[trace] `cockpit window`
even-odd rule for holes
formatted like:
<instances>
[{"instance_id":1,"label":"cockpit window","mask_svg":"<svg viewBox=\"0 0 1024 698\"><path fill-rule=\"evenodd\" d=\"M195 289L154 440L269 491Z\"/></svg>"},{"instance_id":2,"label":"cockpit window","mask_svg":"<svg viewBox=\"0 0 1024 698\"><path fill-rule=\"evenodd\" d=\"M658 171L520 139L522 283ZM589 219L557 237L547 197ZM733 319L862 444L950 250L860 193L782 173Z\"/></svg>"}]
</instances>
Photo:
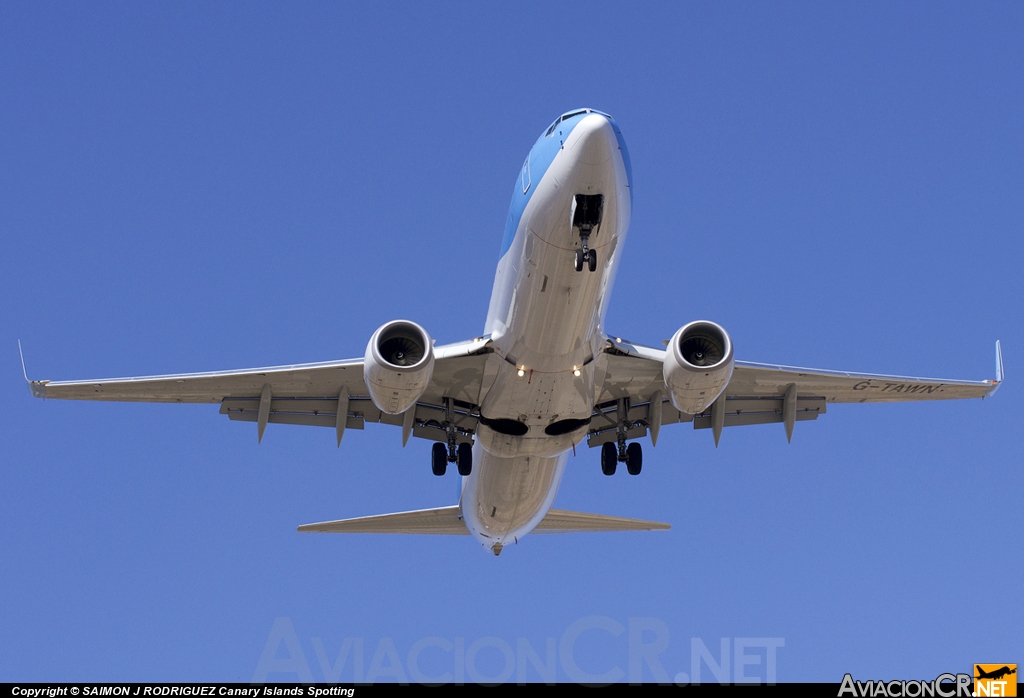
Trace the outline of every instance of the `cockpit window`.
<instances>
[{"instance_id":1,"label":"cockpit window","mask_svg":"<svg viewBox=\"0 0 1024 698\"><path fill-rule=\"evenodd\" d=\"M583 114L594 113L600 114L608 117L608 115L598 111L590 109L581 109L565 113L555 120L546 132L545 137L551 136L558 125L562 122L569 119Z\"/></svg>"}]
</instances>

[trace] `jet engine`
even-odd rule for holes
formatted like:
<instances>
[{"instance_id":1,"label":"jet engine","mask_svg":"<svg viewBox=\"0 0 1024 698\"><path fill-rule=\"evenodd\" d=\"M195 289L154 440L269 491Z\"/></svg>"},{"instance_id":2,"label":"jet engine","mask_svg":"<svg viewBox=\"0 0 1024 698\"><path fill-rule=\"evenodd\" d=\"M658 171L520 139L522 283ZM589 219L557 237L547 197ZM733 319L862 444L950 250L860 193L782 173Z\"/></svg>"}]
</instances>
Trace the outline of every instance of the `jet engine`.
<instances>
[{"instance_id":1,"label":"jet engine","mask_svg":"<svg viewBox=\"0 0 1024 698\"><path fill-rule=\"evenodd\" d=\"M395 320L384 325L375 331L367 346L364 361L364 379L372 401L379 409L388 414L401 414L414 404L426 389L430 381L434 365L434 357L431 339L425 330L417 324L406 320Z\"/></svg>"},{"instance_id":2,"label":"jet engine","mask_svg":"<svg viewBox=\"0 0 1024 698\"><path fill-rule=\"evenodd\" d=\"M672 404L680 411L689 414L699 414L723 393L731 378L734 367L733 347L729 336L721 326L709 321L694 321L680 328L670 340L663 365L663 374Z\"/></svg>"}]
</instances>

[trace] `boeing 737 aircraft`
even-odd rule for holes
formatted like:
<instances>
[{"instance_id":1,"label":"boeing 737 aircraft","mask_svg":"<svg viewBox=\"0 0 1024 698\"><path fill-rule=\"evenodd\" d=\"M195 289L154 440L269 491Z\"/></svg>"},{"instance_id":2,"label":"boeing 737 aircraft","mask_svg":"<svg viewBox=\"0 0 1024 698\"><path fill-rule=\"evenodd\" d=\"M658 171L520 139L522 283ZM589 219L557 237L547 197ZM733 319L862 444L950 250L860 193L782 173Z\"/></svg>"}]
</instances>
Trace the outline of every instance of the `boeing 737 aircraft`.
<instances>
[{"instance_id":1,"label":"boeing 737 aircraft","mask_svg":"<svg viewBox=\"0 0 1024 698\"><path fill-rule=\"evenodd\" d=\"M409 320L389 321L372 334L363 358L256 369L91 381L30 381L31 393L42 398L158 402L218 403L229 419L256 423L260 440L268 423L333 427L339 446L346 431L373 422L400 426L404 445L412 435L432 442L431 467L438 477L453 463L462 477L461 501L452 506L299 526L301 532L469 534L494 554L529 533L668 529L668 524L551 509L570 451L583 441L599 449L602 472L612 476L621 462L632 476L642 472L642 448L638 440L649 435L653 446L663 426L690 422L695 429L710 429L717 446L723 427L780 422L791 440L795 422L818 419L829 403L905 401L987 397L997 389L1003 375L998 341L996 345L996 379L983 381L942 380L837 372L736 361L729 334L713 321L697 320L681 327L663 349L631 343L609 333L604 326L610 292L624 247L633 203L631 165L622 134L611 116L588 108L560 115L537 139L516 179L485 325L479 338L437 347L423 327Z\"/></svg>"}]
</instances>

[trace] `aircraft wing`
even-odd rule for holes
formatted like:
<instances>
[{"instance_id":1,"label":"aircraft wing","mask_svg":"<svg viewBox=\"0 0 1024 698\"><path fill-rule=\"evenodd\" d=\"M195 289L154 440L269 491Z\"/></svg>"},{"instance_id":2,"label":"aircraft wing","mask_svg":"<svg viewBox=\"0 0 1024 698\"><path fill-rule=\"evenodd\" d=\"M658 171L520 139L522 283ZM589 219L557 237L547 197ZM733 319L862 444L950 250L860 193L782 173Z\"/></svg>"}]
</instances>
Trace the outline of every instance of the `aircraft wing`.
<instances>
[{"instance_id":1,"label":"aircraft wing","mask_svg":"<svg viewBox=\"0 0 1024 698\"><path fill-rule=\"evenodd\" d=\"M815 419L826 412L827 403L897 402L988 397L993 394L1003 379L1001 349L996 342L996 376L995 380L973 381L897 376L835 371L736 361L733 375L722 397L697 416L676 411L668 399L662 371L665 350L610 339L604 356L605 374L602 392L598 397L588 445L595 446L615 439L617 399L628 398L630 403L628 418L631 424L627 439L639 438L651 430L655 440L659 425L692 421L695 429L712 428L715 410L722 410L721 426L735 426L786 421L787 399L791 400L789 407L791 421L786 425L789 432L792 422ZM660 423L651 428L656 412L651 410L652 399L662 403Z\"/></svg>"},{"instance_id":2,"label":"aircraft wing","mask_svg":"<svg viewBox=\"0 0 1024 698\"><path fill-rule=\"evenodd\" d=\"M352 394L365 393L362 358L338 361L225 371L77 381L30 381L30 389L35 397L57 399L146 402L191 403L218 403L228 398L260 397L264 385L270 384L274 395L286 395L293 397L336 396L343 387L348 387Z\"/></svg>"},{"instance_id":3,"label":"aircraft wing","mask_svg":"<svg viewBox=\"0 0 1024 698\"><path fill-rule=\"evenodd\" d=\"M412 424L404 423L403 415L385 415L371 401L364 382L363 359L356 359L226 371L79 381L29 381L30 390L35 397L59 399L175 403L220 403L220 412L233 420L258 422L260 437L267 422L335 427L339 439L345 428L362 429L365 422L379 422L408 427L412 435L444 441L444 432L427 424L443 420L443 397L467 404L455 410L463 441L475 430L476 419L466 407L478 402L484 363L490 350L487 337L473 340L434 348L435 362L431 383L417 404ZM346 405L344 422L339 417L339 404Z\"/></svg>"}]
</instances>

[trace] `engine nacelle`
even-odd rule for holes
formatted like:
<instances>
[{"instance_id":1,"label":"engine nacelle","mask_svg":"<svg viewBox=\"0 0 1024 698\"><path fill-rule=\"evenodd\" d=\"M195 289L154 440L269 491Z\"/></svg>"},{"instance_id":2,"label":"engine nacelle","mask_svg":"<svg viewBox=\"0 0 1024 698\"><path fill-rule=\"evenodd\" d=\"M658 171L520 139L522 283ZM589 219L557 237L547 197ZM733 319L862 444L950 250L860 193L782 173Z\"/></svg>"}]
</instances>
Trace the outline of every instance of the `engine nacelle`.
<instances>
[{"instance_id":1,"label":"engine nacelle","mask_svg":"<svg viewBox=\"0 0 1024 698\"><path fill-rule=\"evenodd\" d=\"M680 411L689 414L699 414L723 393L731 378L734 367L733 347L729 336L721 326L709 321L694 321L680 328L671 339L667 350L663 368L663 374L672 404Z\"/></svg>"},{"instance_id":2,"label":"engine nacelle","mask_svg":"<svg viewBox=\"0 0 1024 698\"><path fill-rule=\"evenodd\" d=\"M411 407L424 392L430 382L434 365L434 357L431 339L425 330L417 324L407 320L395 320L380 327L372 336L367 346L364 359L364 379L372 401L379 409L388 414L401 414Z\"/></svg>"}]
</instances>

